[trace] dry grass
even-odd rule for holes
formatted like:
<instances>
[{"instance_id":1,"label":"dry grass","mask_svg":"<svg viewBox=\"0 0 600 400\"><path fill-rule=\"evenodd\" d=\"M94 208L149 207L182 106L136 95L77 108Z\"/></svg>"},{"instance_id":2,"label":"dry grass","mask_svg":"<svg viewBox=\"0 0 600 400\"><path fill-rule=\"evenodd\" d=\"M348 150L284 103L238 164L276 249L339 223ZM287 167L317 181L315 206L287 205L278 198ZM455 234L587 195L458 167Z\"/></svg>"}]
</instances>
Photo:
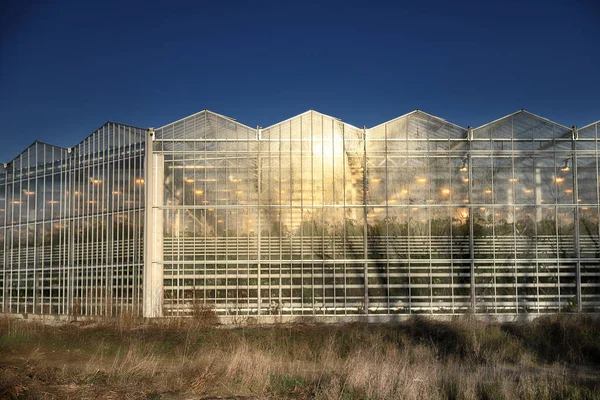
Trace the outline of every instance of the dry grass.
<instances>
[{"instance_id":1,"label":"dry grass","mask_svg":"<svg viewBox=\"0 0 600 400\"><path fill-rule=\"evenodd\" d=\"M523 324L490 324L459 318L451 322L439 322L417 317L397 325L322 325L314 324L259 327L219 328L199 317L148 324L128 316L120 319L85 325L80 323L51 326L20 320L0 320L0 398L108 399L113 398L144 399L204 398L218 396L259 398L378 399L548 399L571 398L587 399L600 398L600 322L581 316L554 316ZM211 312L198 309L198 315Z\"/></svg>"}]
</instances>

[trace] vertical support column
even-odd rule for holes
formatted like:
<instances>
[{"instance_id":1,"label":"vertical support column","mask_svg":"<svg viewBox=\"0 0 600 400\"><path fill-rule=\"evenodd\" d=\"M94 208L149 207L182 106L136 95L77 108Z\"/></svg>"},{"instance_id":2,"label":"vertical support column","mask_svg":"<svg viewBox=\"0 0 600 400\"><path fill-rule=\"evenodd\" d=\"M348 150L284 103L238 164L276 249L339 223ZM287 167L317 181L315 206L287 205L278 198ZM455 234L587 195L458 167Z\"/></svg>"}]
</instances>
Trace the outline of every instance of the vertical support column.
<instances>
[{"instance_id":1,"label":"vertical support column","mask_svg":"<svg viewBox=\"0 0 600 400\"><path fill-rule=\"evenodd\" d=\"M470 277L471 299L471 312L476 313L476 293L474 247L474 224L473 219L474 215L473 212L474 208L472 202L473 174L472 168L473 166L471 155L472 151L473 129L469 125L467 134L468 136L468 153L467 157L468 179L468 191L469 213L469 242L470 268Z\"/></svg>"},{"instance_id":2,"label":"vertical support column","mask_svg":"<svg viewBox=\"0 0 600 400\"><path fill-rule=\"evenodd\" d=\"M367 131L366 126L363 126L363 246L364 268L364 308L363 313L368 314L369 307L368 286L368 233L367 216L368 212L367 207L367 188L368 190L367 179Z\"/></svg>"},{"instance_id":3,"label":"vertical support column","mask_svg":"<svg viewBox=\"0 0 600 400\"><path fill-rule=\"evenodd\" d=\"M68 148L69 162L67 166L68 186L68 190L70 201L68 214L70 218L68 220L67 263L65 267L67 270L67 296L65 308L65 314L74 314L76 288L75 290L75 256L74 252L75 244L75 233L76 223L81 225L81 212L75 213L75 206L76 202L80 203L78 199L75 195L76 188L78 188L75 171L78 164L76 157L78 156L75 151L75 148ZM80 208L82 204L78 204Z\"/></svg>"},{"instance_id":4,"label":"vertical support column","mask_svg":"<svg viewBox=\"0 0 600 400\"><path fill-rule=\"evenodd\" d=\"M262 227L262 223L261 225L262 218L261 214L263 206L261 202L262 180L261 176L262 174L261 162L262 132L261 128L257 126L257 168L257 202L258 206L257 219L257 269L257 315L260 316L261 314L262 299L261 292L261 265L262 257L261 253ZM270 150L270 143L266 143L269 147Z\"/></svg>"},{"instance_id":5,"label":"vertical support column","mask_svg":"<svg viewBox=\"0 0 600 400\"><path fill-rule=\"evenodd\" d=\"M8 210L7 212L9 206L7 189L8 185L8 164L4 164L4 181L2 185L4 186L4 209L5 209L4 213L3 228L2 226L4 240L3 243L3 248L2 271L2 283L3 281L1 297L2 296L0 307L0 312L7 312L7 304L6 300L7 298L6 294L8 293L7 286L7 282L8 254L8 241L7 232Z\"/></svg>"},{"instance_id":6,"label":"vertical support column","mask_svg":"<svg viewBox=\"0 0 600 400\"><path fill-rule=\"evenodd\" d=\"M149 318L162 317L163 307L163 216L164 210L160 206L163 200L164 182L164 156L153 153L152 144L154 137L154 131L151 127L147 132L145 147L146 151L145 160L145 197L144 256L143 285L143 316Z\"/></svg>"},{"instance_id":7,"label":"vertical support column","mask_svg":"<svg viewBox=\"0 0 600 400\"><path fill-rule=\"evenodd\" d=\"M577 259L576 264L576 291L577 311L582 312L582 301L581 278L581 263L580 240L579 213L579 202L578 179L577 151L576 146L576 142L578 138L577 126L573 126L572 131L572 148L573 152L572 169L571 168L572 174L575 203L574 213L575 255ZM568 167L568 160L566 165Z\"/></svg>"}]
</instances>

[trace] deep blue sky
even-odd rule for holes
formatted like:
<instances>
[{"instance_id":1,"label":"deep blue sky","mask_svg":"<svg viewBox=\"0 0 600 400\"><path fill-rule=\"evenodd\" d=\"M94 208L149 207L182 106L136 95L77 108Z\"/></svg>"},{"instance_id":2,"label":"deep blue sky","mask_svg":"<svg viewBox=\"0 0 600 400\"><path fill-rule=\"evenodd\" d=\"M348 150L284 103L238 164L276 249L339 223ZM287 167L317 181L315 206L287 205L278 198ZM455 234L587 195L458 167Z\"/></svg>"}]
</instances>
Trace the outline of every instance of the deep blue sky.
<instances>
[{"instance_id":1,"label":"deep blue sky","mask_svg":"<svg viewBox=\"0 0 600 400\"><path fill-rule=\"evenodd\" d=\"M9 161L36 139L64 146L73 146L109 119L143 127L163 125L206 108L233 117L250 126L267 126L312 108L358 126L372 126L418 108L463 126L477 126L522 108L569 126L582 126L600 119L600 4L591 0L530 2L526 1L417 1L267 2L255 1L167 2L89 1L36 3L26 0L4 0L0 6L0 161Z\"/></svg>"}]
</instances>

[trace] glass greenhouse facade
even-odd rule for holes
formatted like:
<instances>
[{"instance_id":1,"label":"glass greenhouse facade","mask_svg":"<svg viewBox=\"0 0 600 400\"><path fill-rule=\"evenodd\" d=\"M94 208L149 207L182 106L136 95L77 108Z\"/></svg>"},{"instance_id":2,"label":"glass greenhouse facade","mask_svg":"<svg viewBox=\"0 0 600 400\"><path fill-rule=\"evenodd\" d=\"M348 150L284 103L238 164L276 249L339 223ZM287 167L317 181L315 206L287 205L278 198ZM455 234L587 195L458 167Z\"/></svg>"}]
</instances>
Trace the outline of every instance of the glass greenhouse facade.
<instances>
[{"instance_id":1,"label":"glass greenhouse facade","mask_svg":"<svg viewBox=\"0 0 600 400\"><path fill-rule=\"evenodd\" d=\"M206 110L157 129L142 129L108 122L77 146L67 149L36 142L0 171L2 277L2 310L9 313L111 315L126 311L150 317L190 315L198 305L207 305L223 316L385 316L401 314L529 314L568 311L598 312L600 308L599 153L599 122L582 128L569 128L522 110L477 128L463 128L418 110L372 128L358 128L313 110L266 128L253 128Z\"/></svg>"}]
</instances>

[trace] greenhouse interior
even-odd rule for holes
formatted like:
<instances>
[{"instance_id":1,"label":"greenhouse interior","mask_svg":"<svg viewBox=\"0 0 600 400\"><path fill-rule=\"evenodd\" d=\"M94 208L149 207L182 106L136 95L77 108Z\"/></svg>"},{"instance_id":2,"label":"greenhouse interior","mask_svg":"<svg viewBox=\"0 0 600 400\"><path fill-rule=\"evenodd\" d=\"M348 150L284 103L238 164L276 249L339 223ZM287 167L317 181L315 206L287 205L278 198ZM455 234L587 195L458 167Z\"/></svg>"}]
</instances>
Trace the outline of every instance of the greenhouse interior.
<instances>
[{"instance_id":1,"label":"greenhouse interior","mask_svg":"<svg viewBox=\"0 0 600 400\"><path fill-rule=\"evenodd\" d=\"M223 318L284 316L289 317L389 317L417 314L532 315L561 312L600 312L599 150L600 121L581 128L570 128L523 110L476 128L465 128L418 110L371 128L359 128L312 110L266 128L247 126L231 118L205 110L159 128L142 128L107 122L74 147L66 148L36 141L10 162L0 165L0 313L72 316L114 316L127 313L148 318L186 316L208 309Z\"/></svg>"}]
</instances>

